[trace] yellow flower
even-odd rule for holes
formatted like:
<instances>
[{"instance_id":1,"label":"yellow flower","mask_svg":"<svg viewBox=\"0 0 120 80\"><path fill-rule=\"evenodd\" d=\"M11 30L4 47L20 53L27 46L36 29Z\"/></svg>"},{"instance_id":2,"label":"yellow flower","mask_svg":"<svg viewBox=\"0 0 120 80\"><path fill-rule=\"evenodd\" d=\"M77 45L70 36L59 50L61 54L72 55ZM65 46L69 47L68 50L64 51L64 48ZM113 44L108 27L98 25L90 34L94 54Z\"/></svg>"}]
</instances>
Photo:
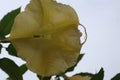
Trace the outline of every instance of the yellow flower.
<instances>
[{"instance_id":1,"label":"yellow flower","mask_svg":"<svg viewBox=\"0 0 120 80\"><path fill-rule=\"evenodd\" d=\"M38 74L44 77L45 76L49 76L58 74L62 73L68 68L74 65L75 64L77 59L82 45L81 46L80 38L81 34L78 29L79 22L78 17L76 13L73 8L68 5L63 5L65 4L58 3L54 0L31 0L31 1L27 6L24 12L20 13L16 18L10 34L11 34L9 38L8 38L12 43L16 49L18 53L19 56L27 62L27 65L29 69Z\"/></svg>"},{"instance_id":2,"label":"yellow flower","mask_svg":"<svg viewBox=\"0 0 120 80\"><path fill-rule=\"evenodd\" d=\"M68 80L91 80L91 77L89 76L83 76L77 75L75 76L69 77Z\"/></svg>"}]
</instances>

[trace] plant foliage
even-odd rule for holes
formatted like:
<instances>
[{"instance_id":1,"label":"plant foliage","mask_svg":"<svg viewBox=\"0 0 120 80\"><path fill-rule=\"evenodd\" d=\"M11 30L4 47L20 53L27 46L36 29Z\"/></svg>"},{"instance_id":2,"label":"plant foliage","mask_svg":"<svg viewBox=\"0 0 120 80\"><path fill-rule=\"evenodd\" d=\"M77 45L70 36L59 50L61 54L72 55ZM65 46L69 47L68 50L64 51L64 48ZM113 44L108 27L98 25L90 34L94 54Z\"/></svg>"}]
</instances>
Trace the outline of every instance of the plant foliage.
<instances>
[{"instance_id":1,"label":"plant foliage","mask_svg":"<svg viewBox=\"0 0 120 80\"><path fill-rule=\"evenodd\" d=\"M17 52L12 44L10 44L6 49L10 55L18 57L17 54Z\"/></svg>"},{"instance_id":2,"label":"plant foliage","mask_svg":"<svg viewBox=\"0 0 120 80\"><path fill-rule=\"evenodd\" d=\"M26 65L27 64L24 64L19 67L15 62L10 59L6 58L0 58L0 69L1 69L9 75L9 77L5 80L23 80L23 76L24 74L28 69ZM17 9L10 12L6 15L3 18L0 22L0 53L1 55L1 50L3 47L1 43L3 42L3 43L5 42L1 40L6 39L6 37L5 36L9 34L11 30L12 26L14 22L15 17L20 13L20 8ZM102 67L99 72L95 74L90 73L86 72L87 73L80 73L74 75L86 76L90 76L91 78L91 80L103 80L104 78L104 71ZM82 58L83 58L84 54L80 54L77 61L75 65L69 68L63 73L60 75L54 75L57 76L53 79L56 80L61 80L60 76L61 78L62 76L65 80L67 79L64 75L68 72L69 72L73 71ZM17 52L11 43L9 42L10 43L9 45L6 49L6 50L9 54L10 55L14 56L18 58L20 57L17 54ZM46 77L42 77L39 75L36 76L40 79L38 80L49 80L53 77L52 76ZM119 73L110 80L120 80L120 73Z\"/></svg>"},{"instance_id":3,"label":"plant foliage","mask_svg":"<svg viewBox=\"0 0 120 80\"><path fill-rule=\"evenodd\" d=\"M1 54L2 47L1 43L0 46L0 52Z\"/></svg>"},{"instance_id":4,"label":"plant foliage","mask_svg":"<svg viewBox=\"0 0 120 80\"><path fill-rule=\"evenodd\" d=\"M2 20L0 22L0 39L5 39L5 36L9 34L11 30L12 26L14 22L15 17L20 13L20 8L19 8L15 10L13 10L13 11L8 13L8 14L4 16Z\"/></svg>"},{"instance_id":5,"label":"plant foliage","mask_svg":"<svg viewBox=\"0 0 120 80\"><path fill-rule=\"evenodd\" d=\"M19 65L18 67L12 60L11 60L7 58L4 58L0 59L0 68L8 74L11 79L16 80L23 80L22 75L20 71Z\"/></svg>"}]
</instances>

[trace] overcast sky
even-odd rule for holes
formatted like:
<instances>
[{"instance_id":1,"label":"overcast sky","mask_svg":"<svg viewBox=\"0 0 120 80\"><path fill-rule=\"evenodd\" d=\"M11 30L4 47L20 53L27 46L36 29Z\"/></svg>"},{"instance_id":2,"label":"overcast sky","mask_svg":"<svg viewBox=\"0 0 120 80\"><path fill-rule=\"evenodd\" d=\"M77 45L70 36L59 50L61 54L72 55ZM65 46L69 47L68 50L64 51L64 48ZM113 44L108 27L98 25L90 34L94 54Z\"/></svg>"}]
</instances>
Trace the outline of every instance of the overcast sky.
<instances>
[{"instance_id":1,"label":"overcast sky","mask_svg":"<svg viewBox=\"0 0 120 80\"><path fill-rule=\"evenodd\" d=\"M59 1L70 5L76 10L80 20L80 24L81 23L86 26L87 31L88 35L88 39L86 43L82 49L82 52L80 53L85 53L85 55L84 57L75 70L73 74L77 72L89 72L96 73L102 67L104 68L105 72L105 76L104 80L109 80L116 74L120 72L120 61L119 63L120 55L120 0L57 0ZM0 19L8 12L21 6L22 6L22 10L23 10L25 6L29 1L30 0L0 0ZM24 75L25 80L39 80L33 76L35 76L36 75L31 72L29 72ZM6 80L4 79L8 76L6 74L0 70L0 80ZM16 59L16 62L19 66L23 61L19 59ZM1 58L5 56L9 56L7 54L3 53L0 57ZM32 74L32 76L28 76L31 74ZM13 56L12 59L14 59Z\"/></svg>"}]
</instances>

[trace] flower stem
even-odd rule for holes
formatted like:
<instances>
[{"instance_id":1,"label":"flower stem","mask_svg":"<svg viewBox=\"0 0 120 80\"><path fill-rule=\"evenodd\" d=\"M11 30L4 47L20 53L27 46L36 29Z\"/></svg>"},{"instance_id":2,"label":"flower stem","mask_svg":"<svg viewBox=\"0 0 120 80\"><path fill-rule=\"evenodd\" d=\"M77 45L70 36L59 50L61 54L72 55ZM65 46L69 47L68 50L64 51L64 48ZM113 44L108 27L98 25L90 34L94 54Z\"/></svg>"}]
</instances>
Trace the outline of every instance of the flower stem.
<instances>
[{"instance_id":1,"label":"flower stem","mask_svg":"<svg viewBox=\"0 0 120 80\"><path fill-rule=\"evenodd\" d=\"M11 42L6 39L3 40L0 40L0 43L9 43Z\"/></svg>"}]
</instances>

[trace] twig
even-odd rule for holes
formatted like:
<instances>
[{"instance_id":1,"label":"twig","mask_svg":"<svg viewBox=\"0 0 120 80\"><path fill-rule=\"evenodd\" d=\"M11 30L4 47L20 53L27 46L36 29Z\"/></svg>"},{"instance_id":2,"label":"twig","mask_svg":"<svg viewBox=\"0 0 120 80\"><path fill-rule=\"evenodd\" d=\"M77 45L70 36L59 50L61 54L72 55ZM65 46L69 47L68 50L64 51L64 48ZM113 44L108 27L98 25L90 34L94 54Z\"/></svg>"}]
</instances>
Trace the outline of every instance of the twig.
<instances>
[{"instance_id":1,"label":"twig","mask_svg":"<svg viewBox=\"0 0 120 80\"><path fill-rule=\"evenodd\" d=\"M0 43L9 43L11 42L5 39L4 40L0 40Z\"/></svg>"}]
</instances>

